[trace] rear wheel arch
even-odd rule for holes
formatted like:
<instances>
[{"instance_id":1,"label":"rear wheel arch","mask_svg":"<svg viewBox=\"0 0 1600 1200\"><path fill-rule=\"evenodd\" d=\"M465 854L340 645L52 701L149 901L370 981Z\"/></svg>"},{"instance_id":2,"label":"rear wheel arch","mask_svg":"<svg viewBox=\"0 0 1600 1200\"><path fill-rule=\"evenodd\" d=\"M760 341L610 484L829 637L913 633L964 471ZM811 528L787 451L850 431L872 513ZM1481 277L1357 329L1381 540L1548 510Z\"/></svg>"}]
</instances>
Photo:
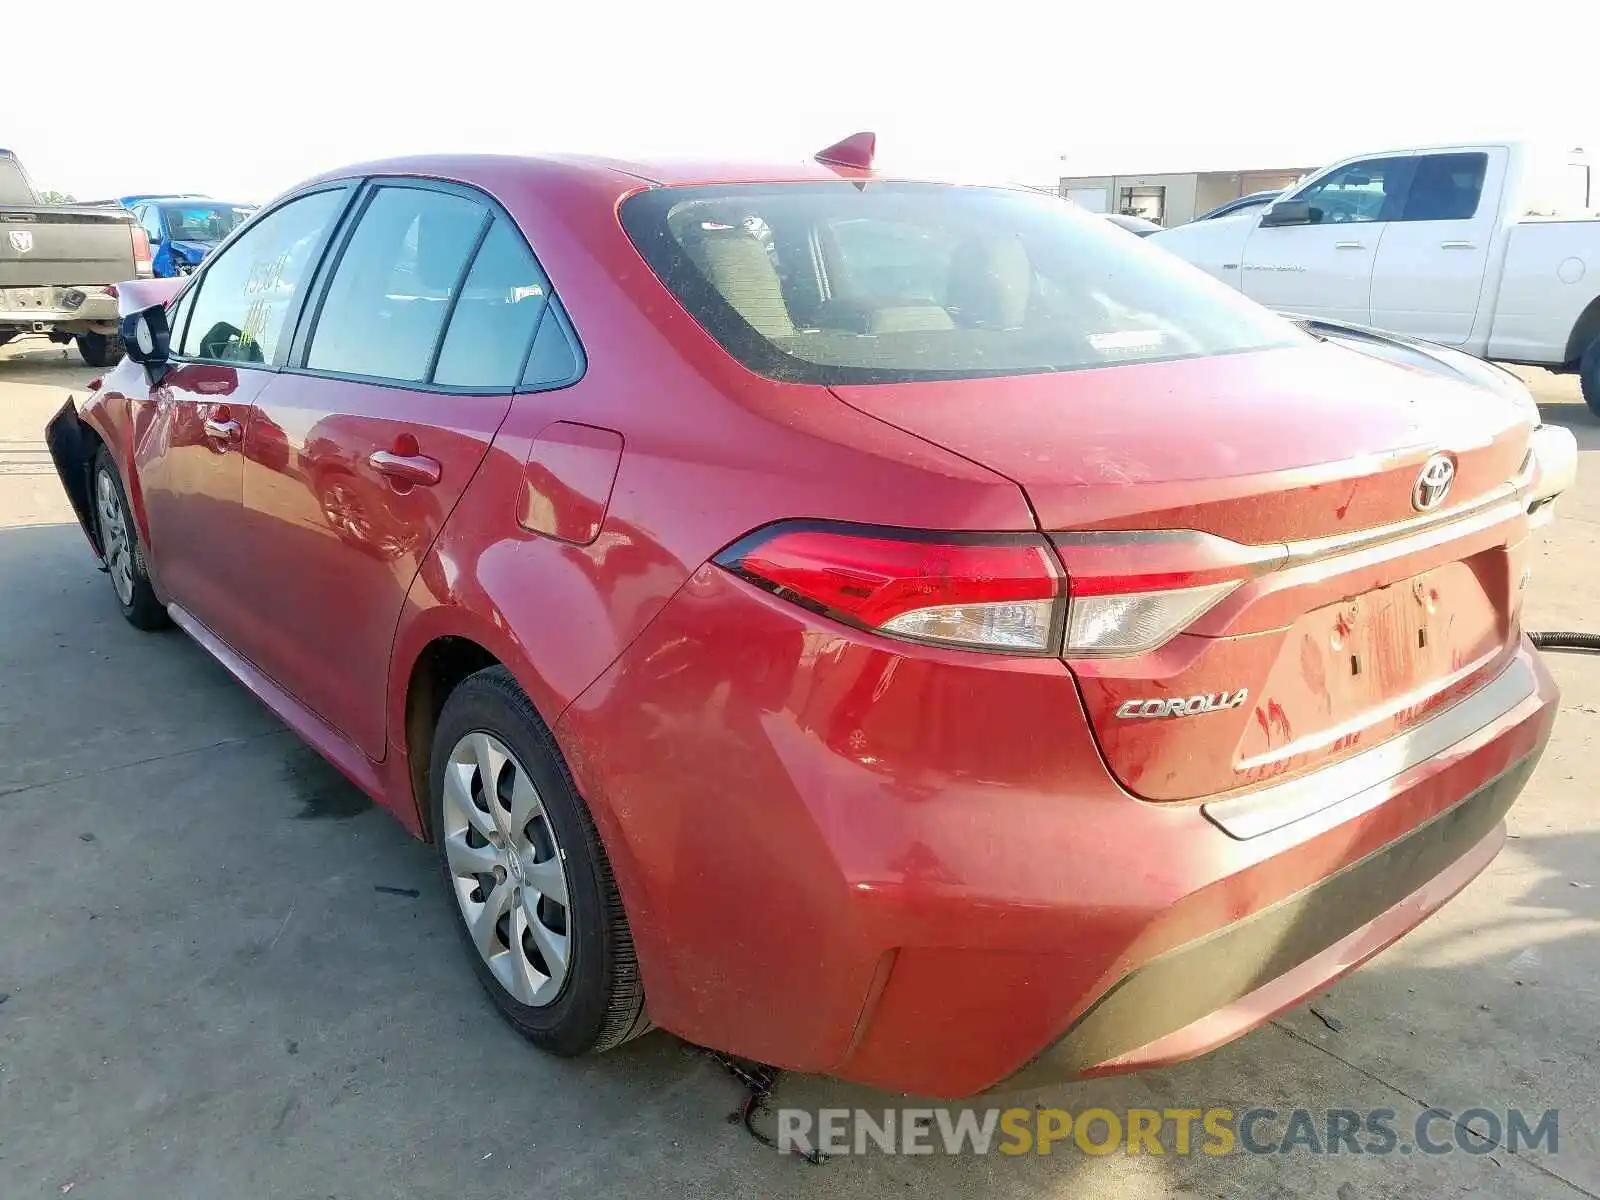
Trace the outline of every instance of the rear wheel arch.
<instances>
[{"instance_id":1,"label":"rear wheel arch","mask_svg":"<svg viewBox=\"0 0 1600 1200\"><path fill-rule=\"evenodd\" d=\"M1589 347L1600 337L1600 296L1596 296L1583 311L1575 324L1567 345L1564 362L1568 367L1576 367Z\"/></svg>"},{"instance_id":2,"label":"rear wheel arch","mask_svg":"<svg viewBox=\"0 0 1600 1200\"><path fill-rule=\"evenodd\" d=\"M440 635L425 644L410 665L404 701L404 734L413 804L424 840L433 841L430 789L431 758L435 730L447 699L463 681L479 671L503 664L497 656L471 638L453 635Z\"/></svg>"},{"instance_id":3,"label":"rear wheel arch","mask_svg":"<svg viewBox=\"0 0 1600 1200\"><path fill-rule=\"evenodd\" d=\"M451 694L478 670L505 666L550 734L594 822L628 912L633 915L646 908L641 870L600 782L583 778L584 747L559 729L564 707L561 698L520 654L519 645L502 643L491 623L478 624L461 609L439 605L402 621L391 663L390 754L405 753L404 786L409 787L418 834L424 841L433 842L431 779L433 742L440 715ZM648 922L634 929L634 940L647 975L655 958L655 941Z\"/></svg>"}]
</instances>

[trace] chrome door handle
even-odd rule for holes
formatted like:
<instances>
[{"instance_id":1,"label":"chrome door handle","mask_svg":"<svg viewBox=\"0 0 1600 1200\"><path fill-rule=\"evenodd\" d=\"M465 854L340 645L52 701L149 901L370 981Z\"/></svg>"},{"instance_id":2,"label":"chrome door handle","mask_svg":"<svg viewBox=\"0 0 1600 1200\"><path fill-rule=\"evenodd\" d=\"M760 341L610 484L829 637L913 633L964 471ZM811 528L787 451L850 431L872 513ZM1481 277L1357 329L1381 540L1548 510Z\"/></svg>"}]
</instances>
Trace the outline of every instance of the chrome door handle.
<instances>
[{"instance_id":1,"label":"chrome door handle","mask_svg":"<svg viewBox=\"0 0 1600 1200\"><path fill-rule=\"evenodd\" d=\"M229 420L219 421L213 418L207 418L204 422L204 433L210 439L228 442L237 442L241 435L241 426L237 421Z\"/></svg>"},{"instance_id":2,"label":"chrome door handle","mask_svg":"<svg viewBox=\"0 0 1600 1200\"><path fill-rule=\"evenodd\" d=\"M1364 248L1364 244L1359 241L1340 241L1335 243L1335 248L1340 249L1360 249Z\"/></svg>"},{"instance_id":3,"label":"chrome door handle","mask_svg":"<svg viewBox=\"0 0 1600 1200\"><path fill-rule=\"evenodd\" d=\"M1440 243L1440 249L1461 249L1470 250L1476 248L1475 243L1465 240L1447 240Z\"/></svg>"},{"instance_id":4,"label":"chrome door handle","mask_svg":"<svg viewBox=\"0 0 1600 1200\"><path fill-rule=\"evenodd\" d=\"M395 482L409 485L430 486L436 485L442 477L442 466L436 459L423 455L401 455L386 451L377 451L369 455L368 462L374 470Z\"/></svg>"}]
</instances>

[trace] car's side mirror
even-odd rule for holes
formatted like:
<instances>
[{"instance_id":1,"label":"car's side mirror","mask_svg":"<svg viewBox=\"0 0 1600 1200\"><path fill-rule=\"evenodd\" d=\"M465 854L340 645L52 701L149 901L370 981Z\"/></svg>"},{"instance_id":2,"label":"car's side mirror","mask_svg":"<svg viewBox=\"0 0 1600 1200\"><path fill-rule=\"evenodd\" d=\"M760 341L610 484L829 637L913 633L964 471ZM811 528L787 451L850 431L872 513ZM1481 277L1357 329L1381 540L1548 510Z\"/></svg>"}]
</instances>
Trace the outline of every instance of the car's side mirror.
<instances>
[{"instance_id":1,"label":"car's side mirror","mask_svg":"<svg viewBox=\"0 0 1600 1200\"><path fill-rule=\"evenodd\" d=\"M158 304L120 318L119 331L127 357L146 366L154 375L163 374L170 358L170 327L165 306Z\"/></svg>"},{"instance_id":2,"label":"car's side mirror","mask_svg":"<svg viewBox=\"0 0 1600 1200\"><path fill-rule=\"evenodd\" d=\"M1260 223L1262 227L1271 227L1315 224L1320 217L1320 210L1314 209L1307 201L1291 200L1281 200L1270 205L1262 215Z\"/></svg>"}]
</instances>

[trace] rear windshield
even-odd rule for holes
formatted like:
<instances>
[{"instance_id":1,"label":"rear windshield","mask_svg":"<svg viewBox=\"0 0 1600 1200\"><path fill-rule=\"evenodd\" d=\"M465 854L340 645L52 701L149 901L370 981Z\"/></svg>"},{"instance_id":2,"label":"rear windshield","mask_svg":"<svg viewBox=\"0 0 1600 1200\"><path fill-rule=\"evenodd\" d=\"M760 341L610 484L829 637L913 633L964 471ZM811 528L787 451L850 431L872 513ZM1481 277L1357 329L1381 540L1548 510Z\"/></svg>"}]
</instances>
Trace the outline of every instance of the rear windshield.
<instances>
[{"instance_id":1,"label":"rear windshield","mask_svg":"<svg viewBox=\"0 0 1600 1200\"><path fill-rule=\"evenodd\" d=\"M623 226L646 260L696 319L729 353L753 370L776 380L825 384L899 382L1045 372L1233 353L1292 344L1305 336L1281 319L1172 256L1105 220L1046 195L974 186L845 182L655 189L634 194L620 207Z\"/></svg>"}]
</instances>

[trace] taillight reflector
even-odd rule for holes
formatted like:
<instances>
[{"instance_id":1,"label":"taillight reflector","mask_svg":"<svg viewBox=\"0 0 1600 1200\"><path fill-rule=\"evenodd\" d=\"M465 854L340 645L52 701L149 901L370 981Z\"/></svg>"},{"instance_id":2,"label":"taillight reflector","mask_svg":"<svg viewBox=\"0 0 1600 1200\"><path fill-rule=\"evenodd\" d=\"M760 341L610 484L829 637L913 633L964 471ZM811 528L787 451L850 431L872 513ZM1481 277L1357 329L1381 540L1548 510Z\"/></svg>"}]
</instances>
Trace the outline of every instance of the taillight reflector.
<instances>
[{"instance_id":1,"label":"taillight reflector","mask_svg":"<svg viewBox=\"0 0 1600 1200\"><path fill-rule=\"evenodd\" d=\"M1155 650L1183 630L1243 582L1236 580L1201 587L1170 590L1142 590L1084 596L1072 595L1064 650L1067 657L1126 657Z\"/></svg>"},{"instance_id":2,"label":"taillight reflector","mask_svg":"<svg viewBox=\"0 0 1600 1200\"><path fill-rule=\"evenodd\" d=\"M1266 569L1285 552L1283 547L1251 547L1196 530L1149 531L1056 534L1052 539L1069 578L1069 614L1063 652L1068 659L1128 657L1150 652L1170 641L1252 576Z\"/></svg>"},{"instance_id":3,"label":"taillight reflector","mask_svg":"<svg viewBox=\"0 0 1600 1200\"><path fill-rule=\"evenodd\" d=\"M152 255L148 237L143 228L135 223L130 229L133 247L135 274L136 278L150 278L154 276Z\"/></svg>"},{"instance_id":4,"label":"taillight reflector","mask_svg":"<svg viewBox=\"0 0 1600 1200\"><path fill-rule=\"evenodd\" d=\"M806 522L770 526L729 547L716 560L720 565L775 594L852 625L896 638L976 649L1041 655L1058 653L1064 610L1064 580L1052 550L1043 538L1035 535L926 534Z\"/></svg>"}]
</instances>

